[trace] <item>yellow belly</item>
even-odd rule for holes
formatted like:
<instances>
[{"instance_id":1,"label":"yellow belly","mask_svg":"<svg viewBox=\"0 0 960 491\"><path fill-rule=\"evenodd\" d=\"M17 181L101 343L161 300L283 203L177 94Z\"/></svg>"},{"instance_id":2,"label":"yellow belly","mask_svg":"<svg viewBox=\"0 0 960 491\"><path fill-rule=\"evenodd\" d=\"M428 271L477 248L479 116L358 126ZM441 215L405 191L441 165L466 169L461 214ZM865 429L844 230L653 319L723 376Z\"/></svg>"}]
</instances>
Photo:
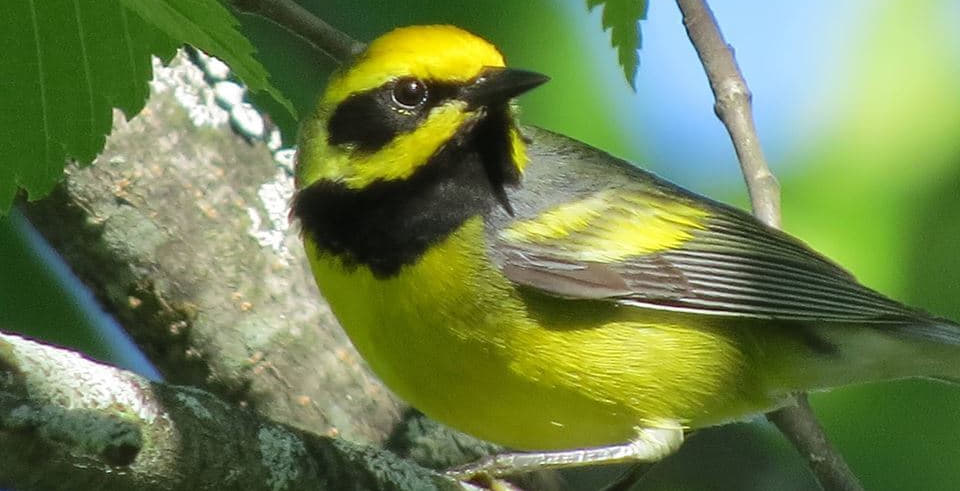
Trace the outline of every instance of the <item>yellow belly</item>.
<instances>
[{"instance_id":1,"label":"yellow belly","mask_svg":"<svg viewBox=\"0 0 960 491\"><path fill-rule=\"evenodd\" d=\"M727 325L706 325L694 317L619 306L608 302L564 300L516 290L486 259L482 220L474 219L423 256L417 264L388 279L377 279L364 267L345 268L338 259L318 251L308 242L307 251L318 285L359 352L388 387L417 408L437 420L478 437L515 448L530 450L564 449L621 443L635 437L635 427L672 423L697 427L723 422L765 409L776 403L764 391L755 366L759 351L751 328L732 328Z\"/></svg>"}]
</instances>

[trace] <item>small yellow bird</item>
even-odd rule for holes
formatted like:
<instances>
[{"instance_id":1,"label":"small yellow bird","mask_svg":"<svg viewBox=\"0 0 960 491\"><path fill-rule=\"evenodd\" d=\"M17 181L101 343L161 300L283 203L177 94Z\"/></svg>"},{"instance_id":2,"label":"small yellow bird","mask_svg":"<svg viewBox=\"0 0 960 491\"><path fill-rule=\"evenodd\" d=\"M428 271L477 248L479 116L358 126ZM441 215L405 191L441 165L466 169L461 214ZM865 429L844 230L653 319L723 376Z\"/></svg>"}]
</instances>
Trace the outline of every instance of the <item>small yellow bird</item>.
<instances>
[{"instance_id":1,"label":"small yellow bird","mask_svg":"<svg viewBox=\"0 0 960 491\"><path fill-rule=\"evenodd\" d=\"M491 43L451 25L397 28L374 41L353 63L335 74L301 131L292 214L301 222L306 251L318 286L359 352L388 387L430 417L475 436L530 453L509 454L468 469L497 475L563 465L658 460L679 448L686 430L725 423L783 406L794 392L875 380L919 376L960 378L960 326L896 302L858 283L849 273L791 236L763 225L743 211L696 195L585 144L539 129L519 127L513 98L547 81L544 75L505 67L503 55Z\"/></svg>"}]
</instances>

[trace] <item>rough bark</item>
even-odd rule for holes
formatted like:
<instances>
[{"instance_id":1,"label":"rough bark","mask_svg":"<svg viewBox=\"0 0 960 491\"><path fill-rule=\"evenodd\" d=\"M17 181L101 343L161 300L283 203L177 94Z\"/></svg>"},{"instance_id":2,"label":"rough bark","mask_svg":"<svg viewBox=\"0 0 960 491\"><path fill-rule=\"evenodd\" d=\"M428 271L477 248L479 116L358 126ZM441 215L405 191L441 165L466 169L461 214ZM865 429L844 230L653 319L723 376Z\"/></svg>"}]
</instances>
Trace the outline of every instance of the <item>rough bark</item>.
<instances>
[{"instance_id":1,"label":"rough bark","mask_svg":"<svg viewBox=\"0 0 960 491\"><path fill-rule=\"evenodd\" d=\"M268 420L250 410L227 404L210 393L196 388L155 383L134 374L87 360L77 353L40 344L18 336L0 333L0 456L0 486L21 490L94 489L129 490L211 489L276 490L317 489L461 489L455 481L400 459L388 452L357 445L338 438L319 436Z\"/></svg>"},{"instance_id":2,"label":"rough bark","mask_svg":"<svg viewBox=\"0 0 960 491\"><path fill-rule=\"evenodd\" d=\"M196 67L181 58L172 69L163 69L144 112L128 122L118 115L104 151L90 168L68 167L65 181L52 196L23 208L33 224L62 255L109 312L113 314L169 382L206 388L231 401L248 405L271 419L322 434L341 435L355 442L380 443L387 437L403 408L366 369L317 292L304 257L296 228L287 227L286 206L293 183L286 170L275 162L265 144L246 141L229 129ZM186 108L180 101L200 102Z\"/></svg>"}]
</instances>

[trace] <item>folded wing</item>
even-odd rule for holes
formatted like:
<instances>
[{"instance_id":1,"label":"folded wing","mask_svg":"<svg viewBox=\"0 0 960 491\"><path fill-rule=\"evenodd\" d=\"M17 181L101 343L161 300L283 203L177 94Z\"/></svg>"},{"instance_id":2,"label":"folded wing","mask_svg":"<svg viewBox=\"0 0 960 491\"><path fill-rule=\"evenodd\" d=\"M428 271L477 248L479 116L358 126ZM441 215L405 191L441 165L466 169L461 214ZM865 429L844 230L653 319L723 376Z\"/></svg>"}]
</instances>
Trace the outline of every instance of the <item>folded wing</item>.
<instances>
[{"instance_id":1,"label":"folded wing","mask_svg":"<svg viewBox=\"0 0 960 491\"><path fill-rule=\"evenodd\" d=\"M512 282L566 298L604 299L639 307L714 315L772 319L845 321L905 324L926 316L857 283L849 273L794 238L763 225L739 210L666 193L659 189L623 188L603 191L544 211L530 219L518 221L500 231L495 245L501 269Z\"/></svg>"}]
</instances>

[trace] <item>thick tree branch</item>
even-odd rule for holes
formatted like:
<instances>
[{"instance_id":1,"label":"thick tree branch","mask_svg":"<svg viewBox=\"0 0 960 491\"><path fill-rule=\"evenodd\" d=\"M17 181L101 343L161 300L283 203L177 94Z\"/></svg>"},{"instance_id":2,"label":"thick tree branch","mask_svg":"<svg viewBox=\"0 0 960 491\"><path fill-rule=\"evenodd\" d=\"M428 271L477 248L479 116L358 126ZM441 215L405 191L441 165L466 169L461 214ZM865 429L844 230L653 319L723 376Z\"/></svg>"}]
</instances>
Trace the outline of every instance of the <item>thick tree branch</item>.
<instances>
[{"instance_id":1,"label":"thick tree branch","mask_svg":"<svg viewBox=\"0 0 960 491\"><path fill-rule=\"evenodd\" d=\"M343 63L361 52L364 48L364 44L331 26L291 0L231 0L232 5L239 11L258 15L271 20L306 40L325 53L338 63Z\"/></svg>"},{"instance_id":2,"label":"thick tree branch","mask_svg":"<svg viewBox=\"0 0 960 491\"><path fill-rule=\"evenodd\" d=\"M135 374L95 363L77 354L0 332L0 486L19 490L90 489L142 490L201 489L287 490L308 489L461 489L458 483L384 452L328 437L322 437L267 420L250 411L225 403L207 392L194 388L153 383Z\"/></svg>"},{"instance_id":3,"label":"thick tree branch","mask_svg":"<svg viewBox=\"0 0 960 491\"><path fill-rule=\"evenodd\" d=\"M749 192L754 213L761 221L774 228L780 228L781 222L779 184L765 161L753 121L751 103L751 94L735 60L733 50L724 40L716 20L705 0L676 0L683 15L684 25L703 65L716 101L714 111L727 129L733 142ZM850 491L863 488L840 454L832 446L810 407L806 394L795 394L796 404L768 414L768 418L788 437L807 462L820 484L827 490Z\"/></svg>"},{"instance_id":4,"label":"thick tree branch","mask_svg":"<svg viewBox=\"0 0 960 491\"><path fill-rule=\"evenodd\" d=\"M127 123L118 115L104 151L93 166L81 169L69 166L64 184L48 198L24 206L24 213L120 323L169 382L206 388L231 401L247 405L277 421L320 433L339 434L353 441L378 444L388 437L403 408L368 372L318 293L300 246L297 228L288 227L287 206L293 179L276 163L263 142L248 143L229 129L226 112L213 103L214 95L196 66L181 57L169 68L157 68L153 94L141 114Z\"/></svg>"}]
</instances>

